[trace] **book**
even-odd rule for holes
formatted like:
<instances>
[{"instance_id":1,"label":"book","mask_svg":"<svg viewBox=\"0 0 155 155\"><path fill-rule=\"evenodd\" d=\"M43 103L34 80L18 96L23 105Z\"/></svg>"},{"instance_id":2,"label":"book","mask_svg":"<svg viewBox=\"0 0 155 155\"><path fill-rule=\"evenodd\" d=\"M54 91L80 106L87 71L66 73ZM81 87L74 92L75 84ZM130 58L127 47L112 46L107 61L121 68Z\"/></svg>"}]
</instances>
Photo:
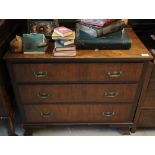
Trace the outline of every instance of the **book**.
<instances>
[{"instance_id":1,"label":"book","mask_svg":"<svg viewBox=\"0 0 155 155\"><path fill-rule=\"evenodd\" d=\"M53 32L52 35L52 39L55 40L74 40L75 38L75 31L73 31L73 33L71 35L64 37L59 36L57 33Z\"/></svg>"},{"instance_id":2,"label":"book","mask_svg":"<svg viewBox=\"0 0 155 155\"><path fill-rule=\"evenodd\" d=\"M69 51L71 50L65 51L57 51L53 50L53 55L56 56L76 56L76 50L73 50Z\"/></svg>"},{"instance_id":3,"label":"book","mask_svg":"<svg viewBox=\"0 0 155 155\"><path fill-rule=\"evenodd\" d=\"M74 40L57 40L57 42L63 46L73 45L74 44Z\"/></svg>"},{"instance_id":4,"label":"book","mask_svg":"<svg viewBox=\"0 0 155 155\"><path fill-rule=\"evenodd\" d=\"M86 33L87 33L92 36L95 37L99 37L103 35L102 31L103 33L103 31L101 27L94 26L81 23L77 23L76 25L76 29L83 31Z\"/></svg>"},{"instance_id":5,"label":"book","mask_svg":"<svg viewBox=\"0 0 155 155\"><path fill-rule=\"evenodd\" d=\"M55 42L55 51L69 51L67 50L71 51L69 50L75 50L76 49L74 44L70 46L63 46L56 41Z\"/></svg>"},{"instance_id":6,"label":"book","mask_svg":"<svg viewBox=\"0 0 155 155\"><path fill-rule=\"evenodd\" d=\"M83 23L92 25L102 27L105 25L112 23L114 21L119 20L117 19L82 19L81 22Z\"/></svg>"},{"instance_id":7,"label":"book","mask_svg":"<svg viewBox=\"0 0 155 155\"><path fill-rule=\"evenodd\" d=\"M125 27L125 25L124 21L120 20L118 20L110 24L103 27L99 27L91 25L89 25L81 23L77 23L76 25L76 29L83 31L94 37L100 37L107 34L115 32L121 30Z\"/></svg>"},{"instance_id":8,"label":"book","mask_svg":"<svg viewBox=\"0 0 155 155\"><path fill-rule=\"evenodd\" d=\"M62 37L68 36L72 34L74 32L72 30L63 26L61 26L56 28L55 27L54 32Z\"/></svg>"},{"instance_id":9,"label":"book","mask_svg":"<svg viewBox=\"0 0 155 155\"><path fill-rule=\"evenodd\" d=\"M45 39L45 35L43 34L33 33L29 33L31 34L23 34L23 53L26 54L44 54L45 52L47 43L46 43Z\"/></svg>"},{"instance_id":10,"label":"book","mask_svg":"<svg viewBox=\"0 0 155 155\"><path fill-rule=\"evenodd\" d=\"M77 31L76 36L76 48L79 49L94 49L92 50L99 49L129 49L131 46L132 41L125 30L124 28L123 30L106 35L102 37L96 38L93 37L86 33L82 31Z\"/></svg>"},{"instance_id":11,"label":"book","mask_svg":"<svg viewBox=\"0 0 155 155\"><path fill-rule=\"evenodd\" d=\"M103 27L102 30L102 34L104 35L115 32L122 30L125 26L125 25L124 21L120 20L118 21L116 21L109 25Z\"/></svg>"}]
</instances>

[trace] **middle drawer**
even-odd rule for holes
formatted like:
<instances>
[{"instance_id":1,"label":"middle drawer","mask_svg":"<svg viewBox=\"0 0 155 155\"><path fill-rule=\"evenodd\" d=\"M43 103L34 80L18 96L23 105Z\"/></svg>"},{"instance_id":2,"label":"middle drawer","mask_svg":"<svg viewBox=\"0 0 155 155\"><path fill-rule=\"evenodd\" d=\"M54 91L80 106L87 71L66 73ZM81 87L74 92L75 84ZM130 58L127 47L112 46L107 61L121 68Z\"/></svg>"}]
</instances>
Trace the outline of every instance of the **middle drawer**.
<instances>
[{"instance_id":1,"label":"middle drawer","mask_svg":"<svg viewBox=\"0 0 155 155\"><path fill-rule=\"evenodd\" d=\"M137 88L137 84L58 84L60 85L53 84L49 85L22 85L18 86L21 99L22 103L44 103L50 102L48 103L63 102L113 102L133 102L135 98Z\"/></svg>"}]
</instances>

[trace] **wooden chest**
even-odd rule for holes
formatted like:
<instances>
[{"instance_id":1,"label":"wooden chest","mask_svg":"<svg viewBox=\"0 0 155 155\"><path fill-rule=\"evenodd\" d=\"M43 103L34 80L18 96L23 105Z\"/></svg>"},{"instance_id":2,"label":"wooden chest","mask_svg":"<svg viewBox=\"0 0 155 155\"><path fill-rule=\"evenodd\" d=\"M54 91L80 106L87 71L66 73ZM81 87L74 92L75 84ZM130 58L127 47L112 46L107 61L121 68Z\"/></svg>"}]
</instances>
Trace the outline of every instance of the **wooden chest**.
<instances>
[{"instance_id":1,"label":"wooden chest","mask_svg":"<svg viewBox=\"0 0 155 155\"><path fill-rule=\"evenodd\" d=\"M141 93L148 62L153 58L148 51L134 33L131 29L126 29L133 41L131 49L127 50L101 50L97 51L89 50L79 50L76 57L53 57L50 51L42 55L15 54L8 52L5 56L13 87L17 102L20 109L24 127L27 129L48 125L71 124L105 124L118 126L129 129L132 127L135 113Z\"/></svg>"},{"instance_id":2,"label":"wooden chest","mask_svg":"<svg viewBox=\"0 0 155 155\"><path fill-rule=\"evenodd\" d=\"M150 63L148 67L147 74L145 82L146 83L142 86L144 87L143 89L145 90L142 95L143 96L140 101L135 117L134 123L135 125L133 129L133 133L134 131L135 133L136 127L155 127L155 63Z\"/></svg>"}]
</instances>

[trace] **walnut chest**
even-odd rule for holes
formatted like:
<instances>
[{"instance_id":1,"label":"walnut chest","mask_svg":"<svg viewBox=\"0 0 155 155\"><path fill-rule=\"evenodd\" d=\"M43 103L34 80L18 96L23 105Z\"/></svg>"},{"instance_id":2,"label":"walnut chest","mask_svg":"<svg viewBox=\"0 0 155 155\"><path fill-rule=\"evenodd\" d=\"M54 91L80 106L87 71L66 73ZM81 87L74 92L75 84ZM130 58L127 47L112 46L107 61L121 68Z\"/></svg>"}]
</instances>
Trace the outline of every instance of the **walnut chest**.
<instances>
[{"instance_id":1,"label":"walnut chest","mask_svg":"<svg viewBox=\"0 0 155 155\"><path fill-rule=\"evenodd\" d=\"M4 56L7 63L8 68L14 91L16 97L17 105L20 111L24 127L27 129L43 126L51 125L66 124L104 124L123 127L129 129L132 127L135 113L141 93L145 74L148 63L152 58L151 54L147 50L132 30L130 27L127 31L132 40L132 47L128 50L101 50L97 51L89 50L79 50L76 57L53 57L50 51L45 54L39 55L25 54L17 54L9 52Z\"/></svg>"}]
</instances>

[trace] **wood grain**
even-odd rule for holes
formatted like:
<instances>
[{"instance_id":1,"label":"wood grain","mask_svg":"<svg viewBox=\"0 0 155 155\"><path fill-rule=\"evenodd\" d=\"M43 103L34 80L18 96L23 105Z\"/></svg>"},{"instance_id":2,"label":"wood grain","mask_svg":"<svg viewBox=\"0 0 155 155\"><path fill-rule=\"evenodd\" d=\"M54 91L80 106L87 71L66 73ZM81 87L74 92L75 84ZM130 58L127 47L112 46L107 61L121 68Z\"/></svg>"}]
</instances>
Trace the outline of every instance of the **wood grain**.
<instances>
[{"instance_id":1,"label":"wood grain","mask_svg":"<svg viewBox=\"0 0 155 155\"><path fill-rule=\"evenodd\" d=\"M131 28L127 29L127 31L132 40L132 47L128 50L101 50L97 51L91 50L77 50L77 57L54 57L52 54L52 50L40 55L33 54L11 53L9 50L3 59L6 59L14 91L20 112L22 117L23 125L33 128L38 125L42 126L56 124L71 124L90 123L94 124L99 123L105 123L111 125L113 124L125 127L129 130L133 124L136 109L144 94L144 84L146 88L149 77L145 78L146 72L146 67L149 61L153 58L149 52L135 34ZM114 92L119 91L120 94L113 98L108 98L104 97L105 91L109 92L114 91ZM119 76L108 76L110 71L110 75L115 72ZM43 98L39 99L37 93L41 93ZM48 92L52 94L51 96L46 94Z\"/></svg>"},{"instance_id":2,"label":"wood grain","mask_svg":"<svg viewBox=\"0 0 155 155\"><path fill-rule=\"evenodd\" d=\"M65 62L67 63L42 63L30 64L32 63L27 64L23 64L19 63L20 64L14 64L13 67L15 78L17 82L31 82L35 83L42 82L50 82L55 81L53 82L65 81L69 82L80 81L88 81L86 82L93 81L106 81L104 82L109 81L109 82L114 81L138 81L140 78L143 66L143 63L69 63ZM34 71L35 73L42 72L46 72L48 76L38 78L34 75ZM119 74L121 71L121 75L117 77L109 77L108 72L112 73L116 71Z\"/></svg>"},{"instance_id":3,"label":"wood grain","mask_svg":"<svg viewBox=\"0 0 155 155\"><path fill-rule=\"evenodd\" d=\"M56 84L51 85L47 84L49 85L21 85L18 87L22 103L44 103L63 102L61 103L68 102L92 102L90 103L97 102L124 102L131 103L134 101L136 92L137 90L137 84L68 84L54 85ZM112 93L110 92L114 92L114 95L112 94L115 97L109 97L105 95L108 93ZM46 94L48 95L43 95Z\"/></svg>"},{"instance_id":4,"label":"wood grain","mask_svg":"<svg viewBox=\"0 0 155 155\"><path fill-rule=\"evenodd\" d=\"M155 127L155 110L151 109L153 110L141 110L138 122L138 126L149 127Z\"/></svg>"},{"instance_id":5,"label":"wood grain","mask_svg":"<svg viewBox=\"0 0 155 155\"><path fill-rule=\"evenodd\" d=\"M27 122L55 122L59 123L64 122L82 122L80 123L84 122L88 123L89 122L125 122L129 121L130 112L131 108L131 105L125 104L117 104L119 105L107 104L104 105L100 104L80 104L82 105L76 104L67 104L63 105L59 104L55 104L51 105L32 105L24 106L26 117ZM113 112L115 113L111 116L106 116L102 113L104 112ZM51 112L51 115L43 117L40 113Z\"/></svg>"}]
</instances>

